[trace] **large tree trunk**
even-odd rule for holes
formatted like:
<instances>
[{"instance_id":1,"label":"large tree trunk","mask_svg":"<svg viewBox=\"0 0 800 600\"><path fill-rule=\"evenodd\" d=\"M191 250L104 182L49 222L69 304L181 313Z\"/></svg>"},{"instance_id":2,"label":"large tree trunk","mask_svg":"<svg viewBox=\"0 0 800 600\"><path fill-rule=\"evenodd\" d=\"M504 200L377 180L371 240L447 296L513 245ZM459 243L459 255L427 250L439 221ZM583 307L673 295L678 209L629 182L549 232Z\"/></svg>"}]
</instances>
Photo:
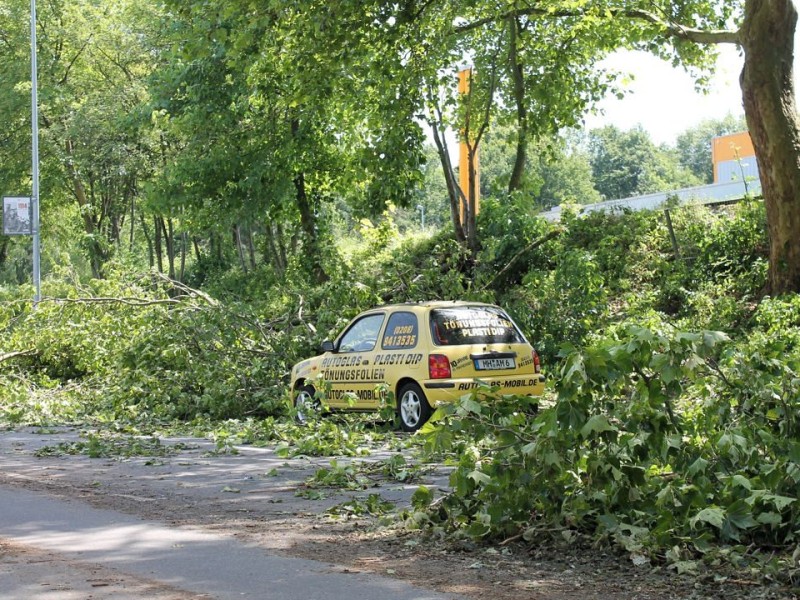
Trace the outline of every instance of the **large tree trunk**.
<instances>
[{"instance_id":1,"label":"large tree trunk","mask_svg":"<svg viewBox=\"0 0 800 600\"><path fill-rule=\"evenodd\" d=\"M155 242L154 244L157 263L157 268L159 273L163 273L162 238L163 219L159 216L154 216Z\"/></svg>"},{"instance_id":2,"label":"large tree trunk","mask_svg":"<svg viewBox=\"0 0 800 600\"><path fill-rule=\"evenodd\" d=\"M131 194L130 201L130 220L129 243L129 250L133 253L134 245L134 238L135 214L135 196Z\"/></svg>"},{"instance_id":3,"label":"large tree trunk","mask_svg":"<svg viewBox=\"0 0 800 600\"><path fill-rule=\"evenodd\" d=\"M437 148L437 152L441 163L450 202L451 216L456 240L461 244L466 245L467 238L461 215L466 212L466 197L460 187L454 172L450 158L444 135L439 135L439 130L435 123L431 123L434 140Z\"/></svg>"},{"instance_id":4,"label":"large tree trunk","mask_svg":"<svg viewBox=\"0 0 800 600\"><path fill-rule=\"evenodd\" d=\"M143 212L140 212L139 215L143 233L145 237L148 249L149 266L151 270L154 266L155 257L154 254L154 247L153 242L150 236L144 216Z\"/></svg>"},{"instance_id":5,"label":"large tree trunk","mask_svg":"<svg viewBox=\"0 0 800 600\"><path fill-rule=\"evenodd\" d=\"M518 36L521 32L521 27L517 18L511 17L509 21L511 36L509 55L509 68L514 86L513 91L517 116L517 140L514 165L508 184L508 192L512 193L521 189L527 158L528 137L529 133L527 108L525 102L525 83L523 66L520 62L518 52Z\"/></svg>"},{"instance_id":6,"label":"large tree trunk","mask_svg":"<svg viewBox=\"0 0 800 600\"><path fill-rule=\"evenodd\" d=\"M792 0L748 0L745 5L745 17L740 34L745 57L741 80L746 119L756 154L767 215L770 248L769 267L769 287L772 294L800 291L800 140L793 82L793 40L798 15Z\"/></svg>"},{"instance_id":7,"label":"large tree trunk","mask_svg":"<svg viewBox=\"0 0 800 600\"><path fill-rule=\"evenodd\" d=\"M473 144L467 142L468 170L468 210L465 216L467 235L467 246L470 251L470 257L471 261L475 261L481 248L480 240L478 239L477 224L479 183L478 178L478 140Z\"/></svg>"},{"instance_id":8,"label":"large tree trunk","mask_svg":"<svg viewBox=\"0 0 800 600\"><path fill-rule=\"evenodd\" d=\"M282 276L288 267L288 261L284 229L280 221L278 221L275 228L276 236L276 242L279 260L279 272ZM294 252L294 235L290 240L290 249Z\"/></svg>"},{"instance_id":9,"label":"large tree trunk","mask_svg":"<svg viewBox=\"0 0 800 600\"><path fill-rule=\"evenodd\" d=\"M306 251L306 255L309 261L312 273L315 278L317 283L325 283L329 278L322 267L320 242L316 224L316 217L313 207L306 189L304 173L300 172L294 177L294 182L296 193L296 200L300 215L301 227L303 231L307 245Z\"/></svg>"},{"instance_id":10,"label":"large tree trunk","mask_svg":"<svg viewBox=\"0 0 800 600\"><path fill-rule=\"evenodd\" d=\"M102 264L106 257L98 241L98 236L96 217L82 180L72 160L74 146L72 140L67 140L65 146L66 154L71 158L65 162L69 178L72 185L72 190L79 206L84 225L84 230L88 238L89 257L93 278L98 279L102 277Z\"/></svg>"},{"instance_id":11,"label":"large tree trunk","mask_svg":"<svg viewBox=\"0 0 800 600\"><path fill-rule=\"evenodd\" d=\"M247 230L247 244L248 256L250 263L251 269L254 271L257 267L256 257L256 253L253 236L253 227L248 225Z\"/></svg>"},{"instance_id":12,"label":"large tree trunk","mask_svg":"<svg viewBox=\"0 0 800 600\"><path fill-rule=\"evenodd\" d=\"M182 231L181 236L181 247L180 264L180 268L178 278L178 282L185 282L185 273L187 250L188 233Z\"/></svg>"},{"instance_id":13,"label":"large tree trunk","mask_svg":"<svg viewBox=\"0 0 800 600\"><path fill-rule=\"evenodd\" d=\"M193 235L192 241L195 257L195 262L200 263L202 259L202 254L199 245L199 241L197 237Z\"/></svg>"},{"instance_id":14,"label":"large tree trunk","mask_svg":"<svg viewBox=\"0 0 800 600\"><path fill-rule=\"evenodd\" d=\"M428 121L441 165L447 189L451 212L451 218L454 228L455 237L459 244L465 245L467 238L462 221L461 214L466 212L466 197L463 191L461 190L450 159L450 155L444 130L445 128L443 115L433 92L429 88L428 93L428 101L430 105L430 114Z\"/></svg>"},{"instance_id":15,"label":"large tree trunk","mask_svg":"<svg viewBox=\"0 0 800 600\"><path fill-rule=\"evenodd\" d=\"M243 243L241 235L241 229L238 224L233 226L233 239L236 246L238 256L240 261L240 265L244 274L248 274L248 270L243 247Z\"/></svg>"},{"instance_id":16,"label":"large tree trunk","mask_svg":"<svg viewBox=\"0 0 800 600\"><path fill-rule=\"evenodd\" d=\"M298 171L294 176L295 197L300 216L301 225L306 243L305 252L313 275L317 283L323 283L330 280L322 264L322 250L317 227L317 219L312 201L313 195L309 195L306 184L304 171ZM291 121L291 129L292 137L297 139L300 133L300 121L294 117Z\"/></svg>"},{"instance_id":17,"label":"large tree trunk","mask_svg":"<svg viewBox=\"0 0 800 600\"><path fill-rule=\"evenodd\" d=\"M176 280L175 265L175 255L174 232L174 227L171 218L167 218L166 221L162 217L162 227L164 227L164 238L167 252L168 262L168 274L171 280Z\"/></svg>"}]
</instances>

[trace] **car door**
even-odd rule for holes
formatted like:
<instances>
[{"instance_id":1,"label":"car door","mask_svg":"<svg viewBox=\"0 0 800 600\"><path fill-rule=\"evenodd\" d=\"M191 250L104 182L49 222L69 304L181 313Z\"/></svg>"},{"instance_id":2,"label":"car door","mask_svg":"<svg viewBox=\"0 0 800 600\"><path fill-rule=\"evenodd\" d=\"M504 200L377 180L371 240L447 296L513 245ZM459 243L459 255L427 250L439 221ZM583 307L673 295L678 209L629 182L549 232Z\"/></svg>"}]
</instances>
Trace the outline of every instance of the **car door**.
<instances>
[{"instance_id":1,"label":"car door","mask_svg":"<svg viewBox=\"0 0 800 600\"><path fill-rule=\"evenodd\" d=\"M322 378L330 385L326 397L331 408L371 408L377 406L379 397L375 390L376 386L383 382L384 369L374 366L374 357L382 327L386 316L384 312L376 312L361 316L352 322L336 341L333 352L326 354L322 362Z\"/></svg>"},{"instance_id":2,"label":"car door","mask_svg":"<svg viewBox=\"0 0 800 600\"><path fill-rule=\"evenodd\" d=\"M404 310L395 310L388 317L385 330L381 338L380 351L375 353L373 365L385 369L384 378L391 390L396 391L398 381L404 378L411 378L418 382L427 375L423 354L420 350L420 336L418 315L414 311Z\"/></svg>"}]
</instances>

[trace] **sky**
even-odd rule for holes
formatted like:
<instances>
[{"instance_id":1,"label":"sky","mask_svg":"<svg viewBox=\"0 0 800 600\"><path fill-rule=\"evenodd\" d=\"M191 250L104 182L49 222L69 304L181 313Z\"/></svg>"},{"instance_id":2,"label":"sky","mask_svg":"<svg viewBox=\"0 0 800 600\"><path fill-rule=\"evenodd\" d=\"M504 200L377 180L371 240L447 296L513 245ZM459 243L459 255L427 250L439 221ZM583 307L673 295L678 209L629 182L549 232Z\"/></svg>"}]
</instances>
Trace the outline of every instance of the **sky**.
<instances>
[{"instance_id":1,"label":"sky","mask_svg":"<svg viewBox=\"0 0 800 600\"><path fill-rule=\"evenodd\" d=\"M586 116L586 128L591 129L610 123L626 131L640 123L650 134L654 142L672 144L681 133L707 119L723 118L729 113L735 116L743 115L742 97L738 79L744 60L735 45L723 44L718 47L719 55L716 68L711 80L711 89L708 95L699 94L695 89L693 80L685 71L646 53L625 51L616 53L601 64L620 71L633 72L634 78L623 101L611 96L600 103L599 108L603 109L604 114ZM800 90L798 79L800 72L800 26L795 34L795 74L796 90Z\"/></svg>"},{"instance_id":2,"label":"sky","mask_svg":"<svg viewBox=\"0 0 800 600\"><path fill-rule=\"evenodd\" d=\"M611 95L600 103L601 114L587 116L585 120L587 129L593 129L610 123L626 131L640 124L649 132L654 142L673 144L677 136L703 120L721 118L730 113L735 116L743 115L742 98L738 80L743 60L733 46L724 45L720 50L720 54L715 71L711 79L710 92L705 95L696 91L693 79L683 70L644 52L620 51L601 63L605 67L632 74L632 80L624 87L628 91L622 101Z\"/></svg>"}]
</instances>

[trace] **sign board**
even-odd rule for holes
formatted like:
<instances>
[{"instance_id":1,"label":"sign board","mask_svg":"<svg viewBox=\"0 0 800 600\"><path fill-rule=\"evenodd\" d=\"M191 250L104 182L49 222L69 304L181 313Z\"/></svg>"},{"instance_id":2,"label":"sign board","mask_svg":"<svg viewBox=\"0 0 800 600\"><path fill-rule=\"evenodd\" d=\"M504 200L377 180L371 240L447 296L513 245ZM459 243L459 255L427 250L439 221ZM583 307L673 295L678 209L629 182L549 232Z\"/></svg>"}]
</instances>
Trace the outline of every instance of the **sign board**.
<instances>
[{"instance_id":1,"label":"sign board","mask_svg":"<svg viewBox=\"0 0 800 600\"><path fill-rule=\"evenodd\" d=\"M3 234L11 236L14 235L32 235L31 216L31 197L3 197Z\"/></svg>"}]
</instances>

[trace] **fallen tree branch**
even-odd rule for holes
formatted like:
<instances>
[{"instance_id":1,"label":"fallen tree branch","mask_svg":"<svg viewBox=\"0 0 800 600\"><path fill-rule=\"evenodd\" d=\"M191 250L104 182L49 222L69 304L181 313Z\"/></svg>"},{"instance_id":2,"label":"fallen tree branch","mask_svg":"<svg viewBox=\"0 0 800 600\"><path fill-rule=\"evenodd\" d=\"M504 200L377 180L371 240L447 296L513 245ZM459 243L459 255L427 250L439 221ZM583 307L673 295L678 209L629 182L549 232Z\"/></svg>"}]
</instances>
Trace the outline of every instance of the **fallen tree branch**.
<instances>
[{"instance_id":1,"label":"fallen tree branch","mask_svg":"<svg viewBox=\"0 0 800 600\"><path fill-rule=\"evenodd\" d=\"M212 306L217 306L219 302L204 292L189 286L179 281L172 279L163 273L153 272L153 275L158 279L167 283L177 290L184 292L188 297L198 297L204 300L208 304Z\"/></svg>"},{"instance_id":2,"label":"fallen tree branch","mask_svg":"<svg viewBox=\"0 0 800 600\"><path fill-rule=\"evenodd\" d=\"M543 237L536 240L521 250L515 255L511 259L485 286L481 289L485 290L490 287L512 267L516 261L529 252L539 246L556 237L561 234L561 229L554 229Z\"/></svg>"},{"instance_id":3,"label":"fallen tree branch","mask_svg":"<svg viewBox=\"0 0 800 600\"><path fill-rule=\"evenodd\" d=\"M131 297L96 297L74 298L57 298L45 297L40 302L66 303L79 304L104 304L117 303L132 306L147 306L163 304L167 304L174 305L182 303L181 297L166 299L146 299Z\"/></svg>"},{"instance_id":4,"label":"fallen tree branch","mask_svg":"<svg viewBox=\"0 0 800 600\"><path fill-rule=\"evenodd\" d=\"M14 358L26 356L31 356L36 354L36 350L30 349L31 350L17 351L0 354L0 363L10 360Z\"/></svg>"},{"instance_id":5,"label":"fallen tree branch","mask_svg":"<svg viewBox=\"0 0 800 600\"><path fill-rule=\"evenodd\" d=\"M298 321L304 325L310 331L312 335L316 335L317 331L314 325L305 321L303 317L304 304L305 302L304 297L298 293L299 301L299 306L297 316Z\"/></svg>"}]
</instances>

